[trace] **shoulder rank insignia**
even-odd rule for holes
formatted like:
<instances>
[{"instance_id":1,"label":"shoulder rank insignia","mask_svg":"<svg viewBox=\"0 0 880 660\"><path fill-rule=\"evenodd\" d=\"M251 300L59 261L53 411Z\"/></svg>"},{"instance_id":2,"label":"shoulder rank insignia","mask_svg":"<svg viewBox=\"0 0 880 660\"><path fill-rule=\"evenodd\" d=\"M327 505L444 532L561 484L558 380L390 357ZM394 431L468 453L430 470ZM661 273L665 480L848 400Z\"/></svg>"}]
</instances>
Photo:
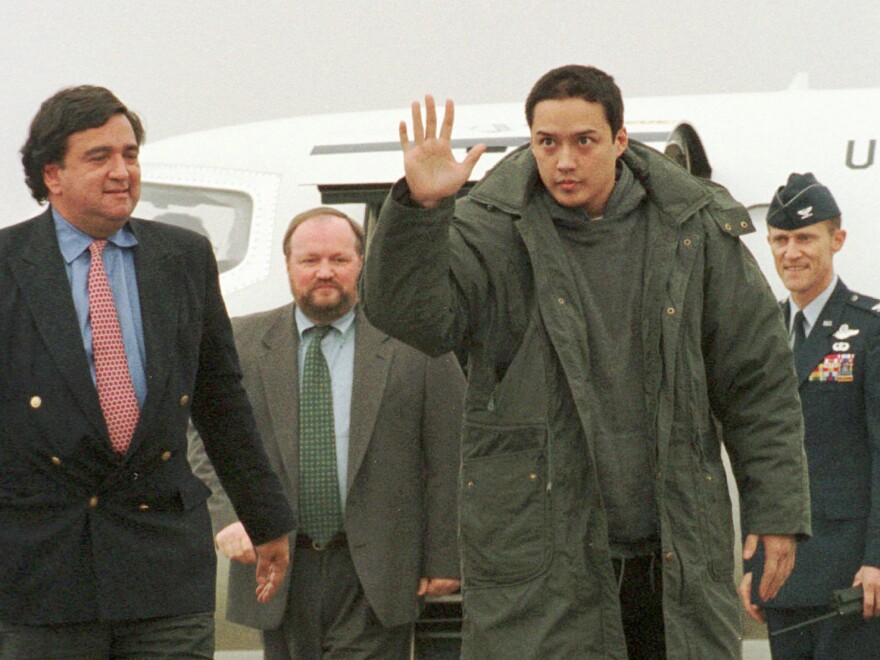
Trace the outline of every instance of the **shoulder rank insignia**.
<instances>
[{"instance_id":1,"label":"shoulder rank insignia","mask_svg":"<svg viewBox=\"0 0 880 660\"><path fill-rule=\"evenodd\" d=\"M848 324L842 324L840 327L833 335L836 339L845 340L849 338L859 334L859 329L850 328Z\"/></svg>"}]
</instances>

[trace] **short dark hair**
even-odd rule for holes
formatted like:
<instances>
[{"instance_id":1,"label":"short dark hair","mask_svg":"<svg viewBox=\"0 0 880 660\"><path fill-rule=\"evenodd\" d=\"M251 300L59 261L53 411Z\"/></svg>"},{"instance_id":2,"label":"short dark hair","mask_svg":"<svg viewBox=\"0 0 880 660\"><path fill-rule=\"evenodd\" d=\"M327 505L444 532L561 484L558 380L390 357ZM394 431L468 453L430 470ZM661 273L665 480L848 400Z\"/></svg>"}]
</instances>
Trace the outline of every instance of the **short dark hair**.
<instances>
[{"instance_id":1,"label":"short dark hair","mask_svg":"<svg viewBox=\"0 0 880 660\"><path fill-rule=\"evenodd\" d=\"M528 126L532 125L535 107L540 101L574 98L580 98L586 101L601 104L604 109L606 118L612 130L612 135L616 135L623 126L623 114L624 108L621 93L612 76L594 67L578 65L568 65L548 71L535 83L526 100L525 109Z\"/></svg>"},{"instance_id":2,"label":"short dark hair","mask_svg":"<svg viewBox=\"0 0 880 660\"><path fill-rule=\"evenodd\" d=\"M306 221L316 217L325 216L333 216L341 218L347 221L356 237L355 247L357 252L360 256L364 256L365 244L365 233L361 226L349 216L341 211L332 207L316 207L297 214L290 222L285 232L283 240L283 250L285 259L288 259L290 254L290 239L295 230Z\"/></svg>"},{"instance_id":3,"label":"short dark hair","mask_svg":"<svg viewBox=\"0 0 880 660\"><path fill-rule=\"evenodd\" d=\"M114 94L104 87L84 85L62 89L44 102L31 123L28 138L21 150L26 182L34 199L42 203L48 199L49 192L44 181L43 170L46 165L54 163L63 163L67 150L68 137L74 133L103 126L114 114L123 114L129 120L139 146L144 141L145 132L140 118L123 104Z\"/></svg>"}]
</instances>

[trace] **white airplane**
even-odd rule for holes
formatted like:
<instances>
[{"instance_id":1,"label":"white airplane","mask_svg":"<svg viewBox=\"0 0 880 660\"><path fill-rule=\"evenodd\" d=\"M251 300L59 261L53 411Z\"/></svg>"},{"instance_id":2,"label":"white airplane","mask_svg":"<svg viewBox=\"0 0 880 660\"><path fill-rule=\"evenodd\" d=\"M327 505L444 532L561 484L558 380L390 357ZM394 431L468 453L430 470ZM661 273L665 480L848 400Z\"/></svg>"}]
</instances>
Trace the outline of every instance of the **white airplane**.
<instances>
[{"instance_id":1,"label":"white airplane","mask_svg":"<svg viewBox=\"0 0 880 660\"><path fill-rule=\"evenodd\" d=\"M240 315L284 304L290 297L280 243L290 217L320 203L340 206L369 229L390 186L404 173L396 125L410 113L406 107L397 110L311 116L260 122L194 133L147 144L142 151L143 191L136 215L195 228L212 238L220 266L222 289L231 314ZM696 174L707 177L727 187L751 212L758 231L744 238L780 299L783 295L766 241L765 212L773 194L792 172L812 172L833 191L850 237L835 266L850 288L880 297L880 211L880 152L880 88L852 90L814 90L791 88L781 92L625 99L625 121L630 137L653 145ZM472 174L475 182L509 150L529 140L522 103L457 107L452 143L462 151L482 141L489 147Z\"/></svg>"}]
</instances>

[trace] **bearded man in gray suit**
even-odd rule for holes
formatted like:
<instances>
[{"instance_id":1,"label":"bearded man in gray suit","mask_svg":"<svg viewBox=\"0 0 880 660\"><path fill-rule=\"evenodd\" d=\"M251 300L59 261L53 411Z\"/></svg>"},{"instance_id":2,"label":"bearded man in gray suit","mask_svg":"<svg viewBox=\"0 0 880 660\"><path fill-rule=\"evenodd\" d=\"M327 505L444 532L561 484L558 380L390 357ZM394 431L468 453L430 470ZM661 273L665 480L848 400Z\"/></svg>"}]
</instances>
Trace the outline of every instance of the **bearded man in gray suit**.
<instances>
[{"instance_id":1,"label":"bearded man in gray suit","mask_svg":"<svg viewBox=\"0 0 880 660\"><path fill-rule=\"evenodd\" d=\"M344 214L332 208L315 208L294 217L284 237L284 250L294 303L232 321L248 393L271 462L300 521L291 536L291 568L274 604L257 606L252 584L254 555L251 542L219 485L199 442L191 443L190 459L195 471L212 488L211 511L218 547L231 559L227 619L262 630L266 658L368 657L407 658L411 625L420 613L420 597L445 595L459 589L456 502L463 375L452 354L433 359L376 330L358 309L356 284L363 264L364 238L361 227ZM316 410L332 406L332 412L323 422ZM321 403L321 389L327 390L326 405ZM315 341L320 349L309 351Z\"/></svg>"}]
</instances>

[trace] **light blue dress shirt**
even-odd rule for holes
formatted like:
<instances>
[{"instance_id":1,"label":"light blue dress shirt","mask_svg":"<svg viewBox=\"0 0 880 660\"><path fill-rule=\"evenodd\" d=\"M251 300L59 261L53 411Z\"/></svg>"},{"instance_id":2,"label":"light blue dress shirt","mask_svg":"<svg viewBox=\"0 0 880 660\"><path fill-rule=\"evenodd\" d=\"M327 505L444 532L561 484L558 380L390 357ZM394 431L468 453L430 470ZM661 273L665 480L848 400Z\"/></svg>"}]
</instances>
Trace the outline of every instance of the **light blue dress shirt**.
<instances>
[{"instance_id":1,"label":"light blue dress shirt","mask_svg":"<svg viewBox=\"0 0 880 660\"><path fill-rule=\"evenodd\" d=\"M137 240L126 224L108 239L102 258L117 311L128 365L138 405L143 408L147 387L144 367L146 359L142 320L134 261L133 247L137 244ZM84 347L89 363L92 379L96 383L88 300L88 273L91 261L90 244L95 240L71 224L52 208L56 234L70 284Z\"/></svg>"},{"instance_id":2,"label":"light blue dress shirt","mask_svg":"<svg viewBox=\"0 0 880 660\"><path fill-rule=\"evenodd\" d=\"M804 330L805 338L809 336L821 313L837 285L838 277L835 273L828 287L813 300L803 308L804 318ZM788 322L790 341L790 346L794 345L793 321L796 314L800 310L791 298L789 300L789 317Z\"/></svg>"},{"instance_id":3,"label":"light blue dress shirt","mask_svg":"<svg viewBox=\"0 0 880 660\"><path fill-rule=\"evenodd\" d=\"M322 339L321 348L330 372L334 417L335 442L340 499L344 512L346 492L350 429L350 414L352 394L355 344L355 308L330 324L333 329ZM298 364L299 384L302 388L302 374L306 351L314 335L306 332L316 325L301 312L298 306L295 310L295 318L299 336Z\"/></svg>"}]
</instances>

